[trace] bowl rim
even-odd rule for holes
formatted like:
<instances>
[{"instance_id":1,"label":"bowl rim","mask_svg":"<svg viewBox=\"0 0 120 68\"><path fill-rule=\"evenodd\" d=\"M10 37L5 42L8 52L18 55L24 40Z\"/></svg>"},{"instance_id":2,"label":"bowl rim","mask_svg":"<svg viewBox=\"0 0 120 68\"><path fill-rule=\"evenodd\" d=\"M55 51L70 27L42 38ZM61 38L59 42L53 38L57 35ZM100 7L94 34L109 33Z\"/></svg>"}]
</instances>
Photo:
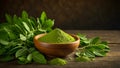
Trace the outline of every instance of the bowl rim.
<instances>
[{"instance_id":1,"label":"bowl rim","mask_svg":"<svg viewBox=\"0 0 120 68\"><path fill-rule=\"evenodd\" d=\"M38 39L43 36L47 34L48 33L41 33L43 34L39 34L35 36L34 35L34 40L35 40L41 43L45 44L49 44L54 45L58 44L62 45L67 44L72 44L76 43L80 41L80 39L77 35L73 34L68 34L71 35L75 40L76 41L65 43L50 43L39 41Z\"/></svg>"}]
</instances>

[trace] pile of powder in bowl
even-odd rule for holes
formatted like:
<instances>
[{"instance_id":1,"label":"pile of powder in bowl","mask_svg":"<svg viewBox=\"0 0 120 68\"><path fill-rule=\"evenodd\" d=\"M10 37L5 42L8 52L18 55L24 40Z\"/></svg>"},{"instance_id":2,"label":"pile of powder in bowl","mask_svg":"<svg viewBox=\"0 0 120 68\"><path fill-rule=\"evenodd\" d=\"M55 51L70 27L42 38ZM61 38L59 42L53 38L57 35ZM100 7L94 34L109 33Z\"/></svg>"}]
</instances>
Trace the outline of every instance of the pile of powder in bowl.
<instances>
[{"instance_id":1,"label":"pile of powder in bowl","mask_svg":"<svg viewBox=\"0 0 120 68\"><path fill-rule=\"evenodd\" d=\"M75 40L72 36L62 30L58 28L55 29L43 36L44 37L39 38L39 41L49 43L63 43L61 44L65 43L74 42Z\"/></svg>"}]
</instances>

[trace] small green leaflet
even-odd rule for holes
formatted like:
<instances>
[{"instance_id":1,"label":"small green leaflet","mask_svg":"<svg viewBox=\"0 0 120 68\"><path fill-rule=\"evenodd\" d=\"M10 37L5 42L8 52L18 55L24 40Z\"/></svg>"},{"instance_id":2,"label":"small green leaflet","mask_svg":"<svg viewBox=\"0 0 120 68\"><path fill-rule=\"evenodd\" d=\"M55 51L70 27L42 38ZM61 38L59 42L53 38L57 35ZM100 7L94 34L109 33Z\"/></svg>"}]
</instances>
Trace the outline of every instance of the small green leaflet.
<instances>
[{"instance_id":1,"label":"small green leaflet","mask_svg":"<svg viewBox=\"0 0 120 68\"><path fill-rule=\"evenodd\" d=\"M101 42L99 37L96 37L90 40L90 44L99 44Z\"/></svg>"},{"instance_id":2,"label":"small green leaflet","mask_svg":"<svg viewBox=\"0 0 120 68\"><path fill-rule=\"evenodd\" d=\"M18 63L21 64L27 64L32 62L32 54L31 53L27 55L23 55L19 57L18 58Z\"/></svg>"},{"instance_id":3,"label":"small green leaflet","mask_svg":"<svg viewBox=\"0 0 120 68\"><path fill-rule=\"evenodd\" d=\"M22 41L26 41L27 38L25 38L27 37L22 34L20 34L20 38Z\"/></svg>"},{"instance_id":4,"label":"small green leaflet","mask_svg":"<svg viewBox=\"0 0 120 68\"><path fill-rule=\"evenodd\" d=\"M4 45L8 45L10 43L8 41L0 39L0 44Z\"/></svg>"},{"instance_id":5,"label":"small green leaflet","mask_svg":"<svg viewBox=\"0 0 120 68\"><path fill-rule=\"evenodd\" d=\"M7 51L7 54L12 55L13 53L17 53L15 52L22 48L22 46L17 46L15 47L10 49L8 53ZM14 43L14 42L13 41L13 43Z\"/></svg>"},{"instance_id":6,"label":"small green leaflet","mask_svg":"<svg viewBox=\"0 0 120 68\"><path fill-rule=\"evenodd\" d=\"M29 33L30 31L30 29L26 22L24 22L22 23L25 28Z\"/></svg>"},{"instance_id":7,"label":"small green leaflet","mask_svg":"<svg viewBox=\"0 0 120 68\"><path fill-rule=\"evenodd\" d=\"M0 43L1 43L5 44L1 41L7 41L8 43L9 37L9 36L5 29L3 28L4 29L0 29Z\"/></svg>"},{"instance_id":8,"label":"small green leaflet","mask_svg":"<svg viewBox=\"0 0 120 68\"><path fill-rule=\"evenodd\" d=\"M11 40L16 38L15 34L13 34L13 33L10 29L9 27L4 27L3 29L6 31L9 36L10 39L11 37Z\"/></svg>"},{"instance_id":9,"label":"small green leaflet","mask_svg":"<svg viewBox=\"0 0 120 68\"><path fill-rule=\"evenodd\" d=\"M47 62L47 61L44 56L45 55L43 55L39 52L38 51L34 51L32 54L33 60L34 62L42 64L46 64Z\"/></svg>"},{"instance_id":10,"label":"small green leaflet","mask_svg":"<svg viewBox=\"0 0 120 68\"><path fill-rule=\"evenodd\" d=\"M42 25L46 23L45 22L47 19L46 13L43 11L41 14L40 20L41 20Z\"/></svg>"},{"instance_id":11,"label":"small green leaflet","mask_svg":"<svg viewBox=\"0 0 120 68\"><path fill-rule=\"evenodd\" d=\"M78 35L80 39L80 44L82 45L79 45L83 47L86 46L90 43L90 40L85 37L87 36L79 33L76 35Z\"/></svg>"},{"instance_id":12,"label":"small green leaflet","mask_svg":"<svg viewBox=\"0 0 120 68\"><path fill-rule=\"evenodd\" d=\"M0 50L0 55L2 55L7 51L5 49L1 47ZM0 46L1 46L1 45L0 44Z\"/></svg>"},{"instance_id":13,"label":"small green leaflet","mask_svg":"<svg viewBox=\"0 0 120 68\"><path fill-rule=\"evenodd\" d=\"M32 60L32 54L30 54L27 56L27 60L31 62Z\"/></svg>"},{"instance_id":14,"label":"small green leaflet","mask_svg":"<svg viewBox=\"0 0 120 68\"><path fill-rule=\"evenodd\" d=\"M48 23L45 25L43 25L43 29L49 28L53 26L51 25L54 25L54 20L49 19L44 22Z\"/></svg>"},{"instance_id":15,"label":"small green leaflet","mask_svg":"<svg viewBox=\"0 0 120 68\"><path fill-rule=\"evenodd\" d=\"M51 65L63 65L67 64L67 61L61 58L55 58L49 61L50 66Z\"/></svg>"},{"instance_id":16,"label":"small green leaflet","mask_svg":"<svg viewBox=\"0 0 120 68\"><path fill-rule=\"evenodd\" d=\"M27 12L23 10L22 13L22 17L23 19L28 18L28 16Z\"/></svg>"},{"instance_id":17,"label":"small green leaflet","mask_svg":"<svg viewBox=\"0 0 120 68\"><path fill-rule=\"evenodd\" d=\"M16 57L17 58L21 56L26 56L28 52L26 48L21 48L23 49L19 49L16 53L15 55Z\"/></svg>"},{"instance_id":18,"label":"small green leaflet","mask_svg":"<svg viewBox=\"0 0 120 68\"><path fill-rule=\"evenodd\" d=\"M20 56L22 57L18 57L18 63L21 64L27 64L31 62L32 61L28 61L26 57L27 56Z\"/></svg>"},{"instance_id":19,"label":"small green leaflet","mask_svg":"<svg viewBox=\"0 0 120 68\"><path fill-rule=\"evenodd\" d=\"M97 50L94 50L93 53L97 56L106 56L106 52Z\"/></svg>"},{"instance_id":20,"label":"small green leaflet","mask_svg":"<svg viewBox=\"0 0 120 68\"><path fill-rule=\"evenodd\" d=\"M4 15L6 16L6 19L8 23L12 23L13 21L12 20L12 16L11 16L8 14Z\"/></svg>"},{"instance_id":21,"label":"small green leaflet","mask_svg":"<svg viewBox=\"0 0 120 68\"><path fill-rule=\"evenodd\" d=\"M0 57L0 61L5 62L7 62L14 59L14 57L9 55L4 56Z\"/></svg>"},{"instance_id":22,"label":"small green leaflet","mask_svg":"<svg viewBox=\"0 0 120 68\"><path fill-rule=\"evenodd\" d=\"M91 58L84 56L80 56L82 57L77 57L74 59L78 62L88 62L92 60Z\"/></svg>"},{"instance_id":23,"label":"small green leaflet","mask_svg":"<svg viewBox=\"0 0 120 68\"><path fill-rule=\"evenodd\" d=\"M37 50L33 47L32 47L30 48L29 49L29 53L31 53Z\"/></svg>"}]
</instances>

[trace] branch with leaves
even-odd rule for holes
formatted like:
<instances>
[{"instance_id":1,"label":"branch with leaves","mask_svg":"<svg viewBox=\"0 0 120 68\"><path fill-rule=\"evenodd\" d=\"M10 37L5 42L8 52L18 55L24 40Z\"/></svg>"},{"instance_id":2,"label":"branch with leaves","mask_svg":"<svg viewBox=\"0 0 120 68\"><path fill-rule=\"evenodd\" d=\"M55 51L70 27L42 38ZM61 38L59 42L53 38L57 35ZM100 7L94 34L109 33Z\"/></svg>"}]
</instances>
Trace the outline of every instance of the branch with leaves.
<instances>
[{"instance_id":1,"label":"branch with leaves","mask_svg":"<svg viewBox=\"0 0 120 68\"><path fill-rule=\"evenodd\" d=\"M92 38L90 39L86 38L86 36L82 34L78 34L79 37L81 41L80 42L80 46L76 52L76 57L77 55L76 60L76 61L80 61L84 62L93 60L94 58L100 56L101 57L106 56L106 53L109 52L110 48L109 50L108 43L105 41L101 41L99 37Z\"/></svg>"},{"instance_id":2,"label":"branch with leaves","mask_svg":"<svg viewBox=\"0 0 120 68\"><path fill-rule=\"evenodd\" d=\"M24 64L31 63L33 61L39 63L47 64L45 63L47 63L45 58L44 55L43 55L35 49L33 42L33 37L38 34L49 32L52 30L52 26L54 25L54 20L48 19L45 12L43 11L40 17L35 19L34 17L29 17L26 11L23 11L21 17L19 17L15 15L13 17L10 15L6 14L6 18L7 22L3 24L0 24L0 61L10 61L16 59L17 59L20 64ZM41 57L42 59L42 60L40 59Z\"/></svg>"}]
</instances>

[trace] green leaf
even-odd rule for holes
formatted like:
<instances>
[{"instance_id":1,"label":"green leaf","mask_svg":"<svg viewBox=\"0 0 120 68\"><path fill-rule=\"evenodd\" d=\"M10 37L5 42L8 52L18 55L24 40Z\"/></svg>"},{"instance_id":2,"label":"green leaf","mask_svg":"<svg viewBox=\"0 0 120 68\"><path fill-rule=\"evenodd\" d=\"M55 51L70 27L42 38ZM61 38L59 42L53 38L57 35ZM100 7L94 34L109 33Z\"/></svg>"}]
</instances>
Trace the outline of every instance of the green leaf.
<instances>
[{"instance_id":1,"label":"green leaf","mask_svg":"<svg viewBox=\"0 0 120 68\"><path fill-rule=\"evenodd\" d=\"M26 57L24 56L22 56L18 58L20 62L21 61L25 61L26 59Z\"/></svg>"},{"instance_id":2,"label":"green leaf","mask_svg":"<svg viewBox=\"0 0 120 68\"><path fill-rule=\"evenodd\" d=\"M87 40L86 35L84 35L79 33L77 34L81 40Z\"/></svg>"},{"instance_id":3,"label":"green leaf","mask_svg":"<svg viewBox=\"0 0 120 68\"><path fill-rule=\"evenodd\" d=\"M20 32L25 35L26 35L25 30L24 32L25 28L24 30L17 24L15 24L15 25L19 31Z\"/></svg>"},{"instance_id":4,"label":"green leaf","mask_svg":"<svg viewBox=\"0 0 120 68\"><path fill-rule=\"evenodd\" d=\"M18 63L21 64L27 64L31 62L32 61L28 61L26 57L27 56L20 56L22 57L18 57Z\"/></svg>"},{"instance_id":5,"label":"green leaf","mask_svg":"<svg viewBox=\"0 0 120 68\"><path fill-rule=\"evenodd\" d=\"M18 58L18 63L21 64L26 64L27 63L26 58L27 57L22 56Z\"/></svg>"},{"instance_id":6,"label":"green leaf","mask_svg":"<svg viewBox=\"0 0 120 68\"><path fill-rule=\"evenodd\" d=\"M100 38L98 37L94 37L96 38L91 39L90 44L96 44L100 43Z\"/></svg>"},{"instance_id":7,"label":"green leaf","mask_svg":"<svg viewBox=\"0 0 120 68\"><path fill-rule=\"evenodd\" d=\"M52 27L54 24L54 20L49 19L44 22L46 23L44 23L42 28L45 29Z\"/></svg>"},{"instance_id":8,"label":"green leaf","mask_svg":"<svg viewBox=\"0 0 120 68\"><path fill-rule=\"evenodd\" d=\"M4 45L8 45L10 43L8 41L0 39L0 44Z\"/></svg>"},{"instance_id":9,"label":"green leaf","mask_svg":"<svg viewBox=\"0 0 120 68\"><path fill-rule=\"evenodd\" d=\"M82 47L87 46L90 42L90 40L85 37L87 36L79 33L77 34L80 39L80 46Z\"/></svg>"},{"instance_id":10,"label":"green leaf","mask_svg":"<svg viewBox=\"0 0 120 68\"><path fill-rule=\"evenodd\" d=\"M87 62L91 61L91 58L84 56L80 57L76 57L75 60L78 62Z\"/></svg>"},{"instance_id":11,"label":"green leaf","mask_svg":"<svg viewBox=\"0 0 120 68\"><path fill-rule=\"evenodd\" d=\"M5 14L7 22L10 23L12 23L12 16L8 15L10 14Z\"/></svg>"},{"instance_id":12,"label":"green leaf","mask_svg":"<svg viewBox=\"0 0 120 68\"><path fill-rule=\"evenodd\" d=\"M89 45L90 41L88 40L81 40L80 42L80 46L83 47Z\"/></svg>"},{"instance_id":13,"label":"green leaf","mask_svg":"<svg viewBox=\"0 0 120 68\"><path fill-rule=\"evenodd\" d=\"M20 38L22 41L26 41L27 38L25 38L27 37L22 34L20 34Z\"/></svg>"},{"instance_id":14,"label":"green leaf","mask_svg":"<svg viewBox=\"0 0 120 68\"><path fill-rule=\"evenodd\" d=\"M28 17L28 16L27 12L23 11L22 14L22 20L21 18L22 23L27 31L30 32L30 31L35 29L33 27L31 21Z\"/></svg>"},{"instance_id":15,"label":"green leaf","mask_svg":"<svg viewBox=\"0 0 120 68\"><path fill-rule=\"evenodd\" d=\"M16 46L14 47L7 52L7 54L11 55L17 53L15 52L22 48L22 46Z\"/></svg>"},{"instance_id":16,"label":"green leaf","mask_svg":"<svg viewBox=\"0 0 120 68\"><path fill-rule=\"evenodd\" d=\"M1 44L3 40L6 41L10 40L9 39L9 36L7 32L6 32L4 28L0 29L0 42Z\"/></svg>"},{"instance_id":17,"label":"green leaf","mask_svg":"<svg viewBox=\"0 0 120 68\"><path fill-rule=\"evenodd\" d=\"M108 48L109 50L109 46L108 46L104 44L98 44L98 47L102 49Z\"/></svg>"},{"instance_id":18,"label":"green leaf","mask_svg":"<svg viewBox=\"0 0 120 68\"><path fill-rule=\"evenodd\" d=\"M30 29L27 23L26 22L22 22L23 25L28 32L30 32Z\"/></svg>"},{"instance_id":19,"label":"green leaf","mask_svg":"<svg viewBox=\"0 0 120 68\"><path fill-rule=\"evenodd\" d=\"M92 52L97 56L106 56L106 52L95 50Z\"/></svg>"},{"instance_id":20,"label":"green leaf","mask_svg":"<svg viewBox=\"0 0 120 68\"><path fill-rule=\"evenodd\" d=\"M37 27L38 29L42 27L42 26L40 22L39 18L37 18Z\"/></svg>"},{"instance_id":21,"label":"green leaf","mask_svg":"<svg viewBox=\"0 0 120 68\"><path fill-rule=\"evenodd\" d=\"M14 24L18 22L19 22L18 18L15 14L13 17L13 22Z\"/></svg>"},{"instance_id":22,"label":"green leaf","mask_svg":"<svg viewBox=\"0 0 120 68\"><path fill-rule=\"evenodd\" d=\"M75 55L78 57L82 56L80 54L82 53L79 51L74 53L76 54Z\"/></svg>"},{"instance_id":23,"label":"green leaf","mask_svg":"<svg viewBox=\"0 0 120 68\"><path fill-rule=\"evenodd\" d=\"M4 48L0 48L0 55L3 55L6 51Z\"/></svg>"},{"instance_id":24,"label":"green leaf","mask_svg":"<svg viewBox=\"0 0 120 68\"><path fill-rule=\"evenodd\" d=\"M37 28L36 27L34 23L31 19L27 19L27 24L32 32L33 31Z\"/></svg>"},{"instance_id":25,"label":"green leaf","mask_svg":"<svg viewBox=\"0 0 120 68\"><path fill-rule=\"evenodd\" d=\"M29 49L29 53L31 53L37 50L33 47L32 47L30 48Z\"/></svg>"},{"instance_id":26,"label":"green leaf","mask_svg":"<svg viewBox=\"0 0 120 68\"><path fill-rule=\"evenodd\" d=\"M10 40L16 39L16 35L14 34L13 34L12 30L9 29L11 28L5 27L4 28L4 29L7 33L9 36Z\"/></svg>"},{"instance_id":27,"label":"green leaf","mask_svg":"<svg viewBox=\"0 0 120 68\"><path fill-rule=\"evenodd\" d=\"M26 11L24 9L22 12L22 17L23 19L28 18L28 15Z\"/></svg>"},{"instance_id":28,"label":"green leaf","mask_svg":"<svg viewBox=\"0 0 120 68\"><path fill-rule=\"evenodd\" d=\"M37 51L34 51L32 54L33 60L34 62L42 64L46 64L47 62L47 61L44 56L45 55L43 55Z\"/></svg>"},{"instance_id":29,"label":"green leaf","mask_svg":"<svg viewBox=\"0 0 120 68\"><path fill-rule=\"evenodd\" d=\"M46 13L43 11L41 14L41 15L40 19L42 24L44 24L47 19Z\"/></svg>"},{"instance_id":30,"label":"green leaf","mask_svg":"<svg viewBox=\"0 0 120 68\"><path fill-rule=\"evenodd\" d=\"M90 57L95 57L95 56L91 51L87 50L84 51L85 55L85 56Z\"/></svg>"},{"instance_id":31,"label":"green leaf","mask_svg":"<svg viewBox=\"0 0 120 68\"><path fill-rule=\"evenodd\" d=\"M32 54L30 54L27 56L27 59L30 63L32 60Z\"/></svg>"},{"instance_id":32,"label":"green leaf","mask_svg":"<svg viewBox=\"0 0 120 68\"><path fill-rule=\"evenodd\" d=\"M28 38L26 39L33 40L33 36L36 36L32 33L34 32L32 32L26 36Z\"/></svg>"},{"instance_id":33,"label":"green leaf","mask_svg":"<svg viewBox=\"0 0 120 68\"><path fill-rule=\"evenodd\" d=\"M22 26L25 24L22 23L26 22L21 18L20 17L18 18L19 22L16 23L20 28L23 32L27 34L28 31L27 30L25 27L26 26Z\"/></svg>"},{"instance_id":34,"label":"green leaf","mask_svg":"<svg viewBox=\"0 0 120 68\"><path fill-rule=\"evenodd\" d=\"M21 56L26 56L28 52L26 48L21 48L23 49L19 49L16 53L15 55L16 57L17 58Z\"/></svg>"},{"instance_id":35,"label":"green leaf","mask_svg":"<svg viewBox=\"0 0 120 68\"><path fill-rule=\"evenodd\" d=\"M0 61L5 62L10 61L14 59L14 57L9 55L4 56L0 57Z\"/></svg>"},{"instance_id":36,"label":"green leaf","mask_svg":"<svg viewBox=\"0 0 120 68\"><path fill-rule=\"evenodd\" d=\"M106 41L102 41L101 44L108 45L108 42Z\"/></svg>"},{"instance_id":37,"label":"green leaf","mask_svg":"<svg viewBox=\"0 0 120 68\"><path fill-rule=\"evenodd\" d=\"M8 26L9 23L1 23L0 26L0 31L3 30L4 27Z\"/></svg>"},{"instance_id":38,"label":"green leaf","mask_svg":"<svg viewBox=\"0 0 120 68\"><path fill-rule=\"evenodd\" d=\"M34 17L30 17L30 20L29 20L35 30L36 30L38 25L35 18Z\"/></svg>"},{"instance_id":39,"label":"green leaf","mask_svg":"<svg viewBox=\"0 0 120 68\"><path fill-rule=\"evenodd\" d=\"M67 64L67 61L63 59L59 58L55 58L49 61L50 66L51 65L63 65Z\"/></svg>"}]
</instances>

